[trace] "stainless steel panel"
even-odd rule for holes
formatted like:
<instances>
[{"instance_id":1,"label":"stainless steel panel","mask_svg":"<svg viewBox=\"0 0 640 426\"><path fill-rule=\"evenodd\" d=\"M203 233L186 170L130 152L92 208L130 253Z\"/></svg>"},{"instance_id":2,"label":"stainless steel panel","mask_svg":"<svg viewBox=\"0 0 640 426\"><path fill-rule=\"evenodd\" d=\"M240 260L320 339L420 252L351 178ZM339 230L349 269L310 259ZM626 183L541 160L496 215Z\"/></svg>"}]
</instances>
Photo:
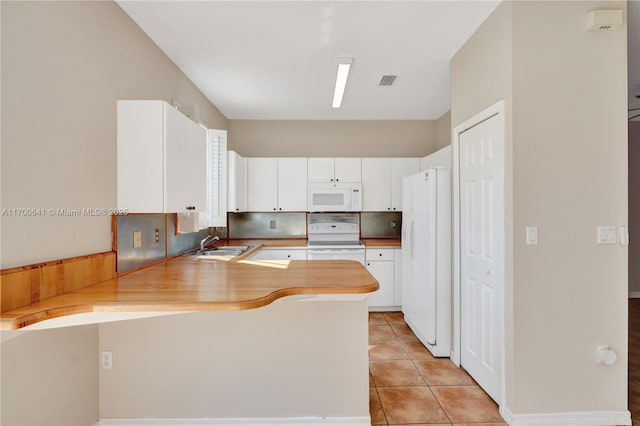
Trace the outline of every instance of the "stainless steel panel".
<instances>
[{"instance_id":1,"label":"stainless steel panel","mask_svg":"<svg viewBox=\"0 0 640 426\"><path fill-rule=\"evenodd\" d=\"M165 214L146 214L144 215L129 215L117 217L117 270L119 273L139 267L152 262L164 259L166 257L165 246L166 237L165 226ZM133 249L133 231L141 231L142 235L142 247ZM155 229L159 229L159 241L155 243Z\"/></svg>"},{"instance_id":2,"label":"stainless steel panel","mask_svg":"<svg viewBox=\"0 0 640 426\"><path fill-rule=\"evenodd\" d=\"M307 214L296 212L294 213L286 212L267 213L229 213L228 217L229 219L229 238L239 239L276 238L303 238L307 236Z\"/></svg>"},{"instance_id":3,"label":"stainless steel panel","mask_svg":"<svg viewBox=\"0 0 640 426\"><path fill-rule=\"evenodd\" d=\"M209 235L209 229L205 229L195 233L191 233L176 235L175 232L175 214L167 214L168 226L168 256L170 257L175 256L184 252L200 246L199 245L200 241L208 235Z\"/></svg>"},{"instance_id":4,"label":"stainless steel panel","mask_svg":"<svg viewBox=\"0 0 640 426\"><path fill-rule=\"evenodd\" d=\"M401 238L402 212L377 212L373 213L369 212L363 212L361 215L361 234L362 238Z\"/></svg>"},{"instance_id":5,"label":"stainless steel panel","mask_svg":"<svg viewBox=\"0 0 640 426\"><path fill-rule=\"evenodd\" d=\"M308 217L309 224L321 223L334 222L349 223L353 223L358 224L360 219L360 213L310 213Z\"/></svg>"}]
</instances>

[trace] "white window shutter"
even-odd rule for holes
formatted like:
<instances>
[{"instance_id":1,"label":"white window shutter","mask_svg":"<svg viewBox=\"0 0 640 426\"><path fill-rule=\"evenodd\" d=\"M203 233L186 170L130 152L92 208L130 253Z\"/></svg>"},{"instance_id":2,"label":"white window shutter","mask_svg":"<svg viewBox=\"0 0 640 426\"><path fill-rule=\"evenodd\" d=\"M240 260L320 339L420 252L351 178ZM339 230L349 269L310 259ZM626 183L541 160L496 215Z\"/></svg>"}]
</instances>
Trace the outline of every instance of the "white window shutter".
<instances>
[{"instance_id":1,"label":"white window shutter","mask_svg":"<svg viewBox=\"0 0 640 426\"><path fill-rule=\"evenodd\" d=\"M207 202L206 227L227 227L227 221L227 134L227 130L207 129Z\"/></svg>"}]
</instances>

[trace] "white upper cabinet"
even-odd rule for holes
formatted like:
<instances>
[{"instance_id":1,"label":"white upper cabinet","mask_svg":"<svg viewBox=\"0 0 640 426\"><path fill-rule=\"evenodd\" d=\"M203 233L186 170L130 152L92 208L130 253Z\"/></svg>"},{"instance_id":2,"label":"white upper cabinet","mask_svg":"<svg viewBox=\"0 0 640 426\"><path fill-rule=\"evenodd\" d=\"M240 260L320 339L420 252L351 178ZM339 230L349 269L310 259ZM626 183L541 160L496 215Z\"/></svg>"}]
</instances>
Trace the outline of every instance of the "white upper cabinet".
<instances>
[{"instance_id":1,"label":"white upper cabinet","mask_svg":"<svg viewBox=\"0 0 640 426\"><path fill-rule=\"evenodd\" d=\"M363 204L363 211L370 211L377 212L390 210L391 206L391 187L390 183L391 163L389 158L362 158L362 165Z\"/></svg>"},{"instance_id":2,"label":"white upper cabinet","mask_svg":"<svg viewBox=\"0 0 640 426\"><path fill-rule=\"evenodd\" d=\"M258 212L273 211L278 211L278 165L277 158L247 158L247 183L248 195L247 199L248 207L248 211Z\"/></svg>"},{"instance_id":3,"label":"white upper cabinet","mask_svg":"<svg viewBox=\"0 0 640 426\"><path fill-rule=\"evenodd\" d=\"M278 158L278 211L307 211L307 158Z\"/></svg>"},{"instance_id":4,"label":"white upper cabinet","mask_svg":"<svg viewBox=\"0 0 640 426\"><path fill-rule=\"evenodd\" d=\"M206 212L206 130L195 123L164 101L139 101L117 101L117 196L119 209L126 209L132 213L192 212Z\"/></svg>"},{"instance_id":5,"label":"white upper cabinet","mask_svg":"<svg viewBox=\"0 0 640 426\"><path fill-rule=\"evenodd\" d=\"M315 158L308 158L308 182L361 182L361 158L353 158L349 157L339 158Z\"/></svg>"},{"instance_id":6,"label":"white upper cabinet","mask_svg":"<svg viewBox=\"0 0 640 426\"><path fill-rule=\"evenodd\" d=\"M228 186L227 209L230 212L243 212L247 211L247 159L238 154L234 151L228 151L227 155L228 181Z\"/></svg>"},{"instance_id":7,"label":"white upper cabinet","mask_svg":"<svg viewBox=\"0 0 640 426\"><path fill-rule=\"evenodd\" d=\"M391 158L391 211L402 211L403 178L420 172L420 158Z\"/></svg>"},{"instance_id":8,"label":"white upper cabinet","mask_svg":"<svg viewBox=\"0 0 640 426\"><path fill-rule=\"evenodd\" d=\"M420 172L420 158L362 158L363 207L363 211L401 211L402 207L402 181L404 177Z\"/></svg>"},{"instance_id":9,"label":"white upper cabinet","mask_svg":"<svg viewBox=\"0 0 640 426\"><path fill-rule=\"evenodd\" d=\"M247 167L248 210L256 212L265 211L306 211L307 201L307 165L306 158L247 158Z\"/></svg>"}]
</instances>

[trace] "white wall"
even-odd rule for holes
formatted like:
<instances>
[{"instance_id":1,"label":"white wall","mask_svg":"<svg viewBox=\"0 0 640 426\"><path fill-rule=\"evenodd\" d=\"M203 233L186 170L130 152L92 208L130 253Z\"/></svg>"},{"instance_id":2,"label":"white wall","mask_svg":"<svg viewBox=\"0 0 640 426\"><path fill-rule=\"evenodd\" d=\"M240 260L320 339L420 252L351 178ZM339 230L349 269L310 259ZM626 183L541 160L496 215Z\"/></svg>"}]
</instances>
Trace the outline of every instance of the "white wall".
<instances>
[{"instance_id":1,"label":"white wall","mask_svg":"<svg viewBox=\"0 0 640 426\"><path fill-rule=\"evenodd\" d=\"M366 301L294 301L283 299L262 308L244 311L209 312L100 324L100 350L113 350L113 370L100 370L100 418L223 418L340 417L368 417L368 326Z\"/></svg>"},{"instance_id":2,"label":"white wall","mask_svg":"<svg viewBox=\"0 0 640 426\"><path fill-rule=\"evenodd\" d=\"M606 1L602 2L568 1L551 2L517 1L502 3L452 61L452 122L454 126L500 99L505 99L507 128L505 165L506 237L507 267L506 284L507 407L516 414L580 411L625 411L627 407L627 248L621 245L599 246L595 244L596 225L618 225L627 224L626 28L608 32L590 32L585 30L587 12L593 9L625 9L625 2ZM595 364L596 346L607 343L618 353L618 362L613 368ZM533 247L524 245L525 226L540 226L540 245Z\"/></svg>"},{"instance_id":3,"label":"white wall","mask_svg":"<svg viewBox=\"0 0 640 426\"><path fill-rule=\"evenodd\" d=\"M1 2L2 13L1 78L2 91L1 108L1 208L116 208L116 99L161 99L199 107L202 120L211 127L226 128L226 119L121 9L115 2L78 1L74 2ZM10 267L111 250L110 217L47 217L2 217L1 268Z\"/></svg>"}]
</instances>

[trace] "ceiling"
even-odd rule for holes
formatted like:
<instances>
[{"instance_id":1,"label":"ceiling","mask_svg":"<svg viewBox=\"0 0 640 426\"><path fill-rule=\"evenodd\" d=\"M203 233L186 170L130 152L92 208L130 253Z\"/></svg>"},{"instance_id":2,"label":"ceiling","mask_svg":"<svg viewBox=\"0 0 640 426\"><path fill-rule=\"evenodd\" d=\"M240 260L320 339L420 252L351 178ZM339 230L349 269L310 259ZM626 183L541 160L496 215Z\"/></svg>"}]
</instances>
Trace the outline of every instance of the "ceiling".
<instances>
[{"instance_id":1,"label":"ceiling","mask_svg":"<svg viewBox=\"0 0 640 426\"><path fill-rule=\"evenodd\" d=\"M449 60L495 8L500 1L342 1L333 2L306 1L118 1L121 7L219 109L228 119L437 119L450 109ZM353 63L341 109L332 109L331 104L338 57L353 57ZM392 86L378 86L381 77L387 74L398 75Z\"/></svg>"}]
</instances>

